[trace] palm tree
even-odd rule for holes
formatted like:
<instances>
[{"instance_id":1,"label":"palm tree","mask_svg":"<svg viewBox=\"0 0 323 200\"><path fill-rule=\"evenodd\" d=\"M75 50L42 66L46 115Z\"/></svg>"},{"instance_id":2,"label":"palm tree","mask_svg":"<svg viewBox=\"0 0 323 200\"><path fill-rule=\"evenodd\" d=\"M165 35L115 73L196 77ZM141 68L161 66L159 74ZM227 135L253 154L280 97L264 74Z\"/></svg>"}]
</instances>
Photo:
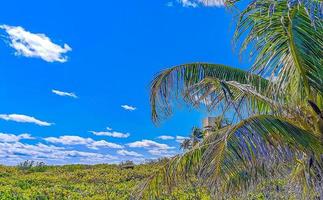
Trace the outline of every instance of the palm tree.
<instances>
[{"instance_id":1,"label":"palm tree","mask_svg":"<svg viewBox=\"0 0 323 200\"><path fill-rule=\"evenodd\" d=\"M204 133L202 129L195 127L193 127L192 132L190 137L191 139L193 147L194 146L200 142L203 138L204 137Z\"/></svg>"},{"instance_id":2,"label":"palm tree","mask_svg":"<svg viewBox=\"0 0 323 200\"><path fill-rule=\"evenodd\" d=\"M204 135L204 133L202 129L195 127L194 128L193 126L192 131L189 137L189 138L184 139L181 143L180 146L180 148L184 150L188 150L192 148L199 143L203 139Z\"/></svg>"},{"instance_id":3,"label":"palm tree","mask_svg":"<svg viewBox=\"0 0 323 200\"><path fill-rule=\"evenodd\" d=\"M280 0L257 0L251 2L244 11L240 13L234 40L237 45L241 47L241 52L248 50L254 63L250 72L219 64L201 63L193 63L176 66L166 70L157 75L151 85L151 99L152 119L157 123L162 119L172 114L172 102L180 97L190 105L198 107L201 101L208 101L207 108L212 111L221 111L223 116L230 118L230 124L214 131L218 134L211 134L184 154L175 157L146 183L144 188L148 189L147 195L151 197L161 193L156 192L164 189L160 184L166 185L170 188L180 179L185 178L191 174L196 174L202 185L208 187L212 193L218 197L226 198L243 195L266 178L289 178L289 184L298 195L318 194L323 195L322 183L323 153L322 137L323 79L322 59L323 33L320 6L322 0L302 1ZM226 3L235 4L233 0Z\"/></svg>"},{"instance_id":4,"label":"palm tree","mask_svg":"<svg viewBox=\"0 0 323 200\"><path fill-rule=\"evenodd\" d=\"M188 150L192 148L192 146L191 139L189 138L187 138L183 140L180 144L180 148L185 151L186 150Z\"/></svg>"}]
</instances>

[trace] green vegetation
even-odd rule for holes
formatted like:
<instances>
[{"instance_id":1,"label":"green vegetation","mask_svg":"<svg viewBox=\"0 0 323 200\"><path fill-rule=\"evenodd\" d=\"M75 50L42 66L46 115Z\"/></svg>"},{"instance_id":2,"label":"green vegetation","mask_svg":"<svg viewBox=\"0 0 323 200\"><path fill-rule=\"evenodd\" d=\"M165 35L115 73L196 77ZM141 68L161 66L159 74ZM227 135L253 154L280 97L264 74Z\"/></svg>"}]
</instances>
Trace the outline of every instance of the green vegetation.
<instances>
[{"instance_id":1,"label":"green vegetation","mask_svg":"<svg viewBox=\"0 0 323 200\"><path fill-rule=\"evenodd\" d=\"M130 168L130 161L119 165L97 165L93 166L87 165L46 166L42 163L35 163L31 161L27 161L18 165L17 167L10 167L0 166L0 200L54 200L62 200L66 199L73 200L85 199L92 200L109 200L122 199L126 200L130 199L131 194L136 187L149 177L152 172L160 167L165 161L156 162L150 162L146 164L138 165ZM195 191L195 188L186 185L182 188L178 188L171 194L166 197L160 197L160 199L208 199L207 192Z\"/></svg>"},{"instance_id":2,"label":"green vegetation","mask_svg":"<svg viewBox=\"0 0 323 200\"><path fill-rule=\"evenodd\" d=\"M240 47L240 53L248 52L253 63L250 72L221 64L203 63L192 63L180 65L167 69L156 76L151 85L151 100L152 118L156 123L172 114L172 105L177 105L173 101L179 100L197 108L202 104L212 112L220 113L219 119L228 119L229 123L223 127L219 122L202 140L194 139L194 133L190 139L183 141L182 148L187 150L184 154L174 157L159 171L151 178L143 188L142 196L148 198L158 198L160 194L165 194L182 181L188 180L192 177L196 177L199 184L207 188L215 199L245 199L261 186L269 188L277 183L282 183L282 187L278 186L273 195L256 192L254 198L267 199L317 199L323 196L323 86L322 48L323 44L323 29L321 9L322 0L297 1L287 0L256 0L250 2L242 12L238 12L238 20L234 40L235 46ZM235 11L236 0L227 0L228 5ZM171 189L164 190L165 186Z\"/></svg>"},{"instance_id":3,"label":"green vegetation","mask_svg":"<svg viewBox=\"0 0 323 200\"><path fill-rule=\"evenodd\" d=\"M145 164L131 166L130 162L122 163L118 165L108 165L104 164L91 166L91 165L46 166L44 163L37 163L30 161L24 162L15 167L0 166L0 200L63 200L67 199L72 200L86 199L97 200L109 200L122 199L127 200L136 197L138 186L145 184L147 179L155 172L162 168L168 160L164 159L156 162L151 161ZM192 176L184 182L179 183L179 187L173 188L171 192L167 194L159 194L158 198L151 198L162 200L209 200L213 199L207 190L198 186L197 178ZM267 199L297 199L293 193L286 187L288 180L277 179L270 181L265 181L257 186L255 189L248 194L246 200Z\"/></svg>"}]
</instances>

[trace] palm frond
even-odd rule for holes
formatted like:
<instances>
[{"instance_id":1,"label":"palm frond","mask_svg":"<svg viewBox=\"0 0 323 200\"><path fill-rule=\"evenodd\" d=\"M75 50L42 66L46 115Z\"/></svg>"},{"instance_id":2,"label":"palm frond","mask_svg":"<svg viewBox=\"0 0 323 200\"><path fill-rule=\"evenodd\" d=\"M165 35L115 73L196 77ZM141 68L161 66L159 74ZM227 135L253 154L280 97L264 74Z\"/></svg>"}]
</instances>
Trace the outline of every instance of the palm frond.
<instances>
[{"instance_id":1,"label":"palm frond","mask_svg":"<svg viewBox=\"0 0 323 200\"><path fill-rule=\"evenodd\" d=\"M156 176L151 178L142 189L149 189L146 194L151 197L159 190L166 191L161 185L167 186L169 190L179 182L179 180L195 175L201 180L201 185L206 186L216 195L224 196L229 189L231 194L239 195L268 176L277 173L284 177L289 175L294 164L301 158L305 160L309 159L309 155L314 155L311 158L318 162L323 151L322 145L317 137L309 132L292 124L288 119L284 119L268 115L258 115L242 121L234 126L226 127L215 134L211 134L201 143L181 156L174 157Z\"/></svg>"},{"instance_id":2,"label":"palm frond","mask_svg":"<svg viewBox=\"0 0 323 200\"><path fill-rule=\"evenodd\" d=\"M253 67L254 72L267 76L276 77L276 93L287 89L292 97L291 101L301 102L305 103L304 100L309 99L315 100L323 94L323 70L321 66L322 62L321 55L322 55L323 35L322 23L317 14L313 15L316 20L316 26L313 26L309 17L303 4L286 8L286 1L261 0L253 2L241 13L235 36L235 41L245 36L241 45L241 52L251 48L250 56L255 60Z\"/></svg>"},{"instance_id":3,"label":"palm frond","mask_svg":"<svg viewBox=\"0 0 323 200\"><path fill-rule=\"evenodd\" d=\"M215 110L217 105L221 102L226 107L232 107L233 109L229 110L232 114L232 111L240 113L244 113L244 115L241 119L257 114L273 114L277 116L283 116L292 120L293 122L307 130L311 130L319 135L319 131L315 127L315 116L312 115L311 108L306 106L301 108L294 104L287 102L284 98L266 91L257 91L252 85L239 83L235 81L224 81L212 78L206 78L204 79L187 90L187 98L192 105L195 105L202 101L207 102L206 106L211 110Z\"/></svg>"},{"instance_id":4,"label":"palm frond","mask_svg":"<svg viewBox=\"0 0 323 200\"><path fill-rule=\"evenodd\" d=\"M172 107L174 102L172 100L182 97L185 99L185 91L193 85L200 82L202 80L207 77L214 78L225 81L234 81L238 82L242 84L249 84L254 86L258 90L265 90L268 86L268 80L256 75L237 69L223 65L218 64L200 63L193 63L176 66L171 68L163 71L156 76L153 81L151 85L151 93L150 98L152 114L152 119L156 122L161 118L166 117L172 114Z\"/></svg>"},{"instance_id":5,"label":"palm frond","mask_svg":"<svg viewBox=\"0 0 323 200\"><path fill-rule=\"evenodd\" d=\"M222 103L227 107L233 107L235 111L240 113L242 111L246 112L259 113L269 113L275 110L279 112L281 106L279 102L271 99L264 95L268 94L262 91L264 94L259 93L254 87L248 84L242 84L235 81L225 81L212 78L206 78L201 81L190 88L186 91L187 98L191 104L196 105L200 102L208 102L204 104L210 109L208 110L215 110L218 104ZM247 116L251 116L251 113L248 113ZM277 97L274 98L278 99Z\"/></svg>"}]
</instances>

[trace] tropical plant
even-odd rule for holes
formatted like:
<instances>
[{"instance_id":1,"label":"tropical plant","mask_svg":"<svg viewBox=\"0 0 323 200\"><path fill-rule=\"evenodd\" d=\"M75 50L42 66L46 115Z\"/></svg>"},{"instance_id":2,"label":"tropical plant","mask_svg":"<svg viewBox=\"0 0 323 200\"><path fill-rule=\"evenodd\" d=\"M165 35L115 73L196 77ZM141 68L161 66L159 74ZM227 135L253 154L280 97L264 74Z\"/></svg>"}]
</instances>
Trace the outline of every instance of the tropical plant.
<instances>
[{"instance_id":1,"label":"tropical plant","mask_svg":"<svg viewBox=\"0 0 323 200\"><path fill-rule=\"evenodd\" d=\"M180 144L180 148L185 151L186 150L188 150L192 148L192 146L191 139L189 138L185 138Z\"/></svg>"},{"instance_id":2,"label":"tropical plant","mask_svg":"<svg viewBox=\"0 0 323 200\"><path fill-rule=\"evenodd\" d=\"M191 133L188 138L185 138L180 144L180 148L184 150L188 150L191 149L202 141L210 132L214 132L223 128L228 125L228 124L227 120L222 117L224 116L220 116L215 118L214 119L214 120L212 124L211 124L207 127L203 127L203 129L197 127L193 127Z\"/></svg>"},{"instance_id":3,"label":"tropical plant","mask_svg":"<svg viewBox=\"0 0 323 200\"><path fill-rule=\"evenodd\" d=\"M202 138L203 140L204 135L204 131L201 129L193 126L192 131L189 137L190 138L185 138L181 143L180 145L181 149L186 150L190 149L200 142L201 142Z\"/></svg>"},{"instance_id":4,"label":"tropical plant","mask_svg":"<svg viewBox=\"0 0 323 200\"><path fill-rule=\"evenodd\" d=\"M175 157L145 183L143 195L155 197L167 190L160 185L167 185L168 191L180 180L197 176L203 186L207 187L218 198L227 198L240 197L265 180L285 178L289 179L288 187L296 194L296 198L300 198L305 195L323 196L323 174L322 170L323 166L323 118L322 114L323 102L323 77L322 58L323 34L321 14L322 2L317 0L307 1L277 0L257 0L252 2L240 13L234 40L236 45L241 47L241 53L248 51L254 64L249 72L219 64L199 63L186 64L173 67L162 72L156 76L152 83L151 90L151 97L152 119L157 123L162 119L172 114L172 103L181 97L187 104L199 107L202 101L210 111L222 111L222 115L231 119L230 125L218 129L188 151ZM229 1L233 4L237 1Z\"/></svg>"}]
</instances>

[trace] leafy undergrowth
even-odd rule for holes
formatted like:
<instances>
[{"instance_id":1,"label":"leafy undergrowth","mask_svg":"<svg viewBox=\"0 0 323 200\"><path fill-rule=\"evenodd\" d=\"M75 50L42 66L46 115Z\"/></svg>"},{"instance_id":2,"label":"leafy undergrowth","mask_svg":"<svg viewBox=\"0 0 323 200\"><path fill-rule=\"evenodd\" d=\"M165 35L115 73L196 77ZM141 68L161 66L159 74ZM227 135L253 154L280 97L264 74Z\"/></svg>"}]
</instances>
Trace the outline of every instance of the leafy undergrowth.
<instances>
[{"instance_id":1,"label":"leafy undergrowth","mask_svg":"<svg viewBox=\"0 0 323 200\"><path fill-rule=\"evenodd\" d=\"M85 200L89 199L93 200L106 199L130 199L133 189L141 183L161 165L157 163L151 163L149 164L144 164L125 169L118 165L94 165L96 166L80 165L52 166L24 167L10 167L0 166L0 200L27 200L31 199L40 200L46 200L53 199L58 200L70 199L68 200L80 199ZM172 194L165 197L159 199L209 199L205 193L197 192L190 187L186 189L180 189L174 190Z\"/></svg>"},{"instance_id":2,"label":"leafy undergrowth","mask_svg":"<svg viewBox=\"0 0 323 200\"><path fill-rule=\"evenodd\" d=\"M104 164L91 166L85 165L46 166L44 165L31 166L25 163L16 167L0 166L0 200L80 200L78 199L86 200L129 200L139 186L157 170L161 167L163 162L152 162L147 164L138 165L126 168L121 165L108 165ZM280 181L266 181L259 185L256 189L243 199L257 200L266 199L295 199L284 186L287 184L285 179ZM180 187L173 189L171 194L158 197L158 200L206 200L217 199L217 197L210 197L207 191L194 187L190 184L184 183L180 183ZM240 196L234 199L241 199Z\"/></svg>"}]
</instances>

